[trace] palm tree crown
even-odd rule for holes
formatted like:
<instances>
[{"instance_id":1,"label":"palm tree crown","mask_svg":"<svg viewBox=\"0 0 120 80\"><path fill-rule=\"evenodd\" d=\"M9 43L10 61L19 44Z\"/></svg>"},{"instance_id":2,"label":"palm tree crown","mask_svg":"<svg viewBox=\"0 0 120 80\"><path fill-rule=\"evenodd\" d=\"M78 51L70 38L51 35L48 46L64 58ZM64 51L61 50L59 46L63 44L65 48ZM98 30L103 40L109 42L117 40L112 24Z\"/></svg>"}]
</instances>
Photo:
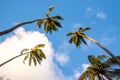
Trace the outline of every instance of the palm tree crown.
<instances>
[{"instance_id":1,"label":"palm tree crown","mask_svg":"<svg viewBox=\"0 0 120 80\"><path fill-rule=\"evenodd\" d=\"M85 43L83 44L87 45L87 43L84 38L85 34L82 32L84 32L90 29L91 28L87 27L85 28L79 28L78 31L74 32L70 32L66 35L68 36L72 36L69 41L69 43L73 43L72 42L77 46L75 47L79 47L81 44L81 43Z\"/></svg>"},{"instance_id":2,"label":"palm tree crown","mask_svg":"<svg viewBox=\"0 0 120 80\"><path fill-rule=\"evenodd\" d=\"M34 62L34 64L36 67L37 63L41 64L42 59L46 59L46 57L42 50L40 48L45 46L44 44L39 44L35 46L34 48L31 48L30 52L29 49L24 49L21 51L21 55L25 53L28 52L24 58L23 63L25 63L26 60L29 58L29 67L33 61ZM28 51L29 51L29 52Z\"/></svg>"},{"instance_id":3,"label":"palm tree crown","mask_svg":"<svg viewBox=\"0 0 120 80\"><path fill-rule=\"evenodd\" d=\"M62 27L62 26L58 20L64 20L62 19L64 18L59 15L51 17L49 16L54 7L55 6L50 6L48 9L47 14L46 12L46 17L48 18L42 19L38 21L37 22L38 27L41 28L41 27L44 23L44 29L48 34L48 32L52 33L52 30L57 31L59 30L57 29Z\"/></svg>"}]
</instances>

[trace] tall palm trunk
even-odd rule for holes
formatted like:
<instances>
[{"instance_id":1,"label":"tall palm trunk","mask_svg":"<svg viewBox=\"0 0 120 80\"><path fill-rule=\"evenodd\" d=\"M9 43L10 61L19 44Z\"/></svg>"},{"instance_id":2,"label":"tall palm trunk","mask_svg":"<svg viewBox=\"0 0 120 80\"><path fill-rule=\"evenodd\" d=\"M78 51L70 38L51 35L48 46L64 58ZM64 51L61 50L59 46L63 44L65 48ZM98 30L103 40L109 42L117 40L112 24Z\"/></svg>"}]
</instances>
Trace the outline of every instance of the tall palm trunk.
<instances>
[{"instance_id":1,"label":"tall palm trunk","mask_svg":"<svg viewBox=\"0 0 120 80\"><path fill-rule=\"evenodd\" d=\"M101 48L107 53L119 64L120 64L120 59L117 58L113 53L103 46L98 42L92 38L86 35L79 34L82 36L88 39L93 42Z\"/></svg>"},{"instance_id":2,"label":"tall palm trunk","mask_svg":"<svg viewBox=\"0 0 120 80\"><path fill-rule=\"evenodd\" d=\"M29 53L28 51L27 53L21 54L14 57L0 64L0 68L1 67L11 61L19 57Z\"/></svg>"}]
</instances>

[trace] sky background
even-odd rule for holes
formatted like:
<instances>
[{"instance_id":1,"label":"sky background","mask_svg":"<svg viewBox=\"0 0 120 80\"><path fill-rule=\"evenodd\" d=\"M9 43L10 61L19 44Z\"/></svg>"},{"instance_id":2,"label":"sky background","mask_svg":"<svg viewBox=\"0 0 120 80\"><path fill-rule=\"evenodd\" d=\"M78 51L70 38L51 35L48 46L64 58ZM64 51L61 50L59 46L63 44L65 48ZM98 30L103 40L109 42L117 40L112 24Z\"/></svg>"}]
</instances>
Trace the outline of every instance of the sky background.
<instances>
[{"instance_id":1,"label":"sky background","mask_svg":"<svg viewBox=\"0 0 120 80\"><path fill-rule=\"evenodd\" d=\"M51 16L58 15L60 15L64 17L64 21L60 21L63 27L58 30L60 31L56 32L52 32L52 34L46 34L42 27L40 30L35 24L36 23L23 26L12 32L6 35L2 36L0 36L0 63L1 63L14 56L20 54L20 51L25 48L30 48L36 45L36 44L43 43L46 45L44 49L43 50L48 58L45 60L43 60L42 64L36 67L35 68L33 64L30 68L27 63L27 61L25 65L22 63L23 57L18 58L14 60L0 68L0 76L5 76L5 78L9 78L11 80L77 80L77 78L85 69L89 65L88 58L87 60L88 55L94 55L96 56L102 54L108 55L105 52L93 43L88 40L88 46L82 45L81 44L81 48L76 48L75 45L71 44L68 43L69 37L66 37L66 34L72 31L76 31L79 27L89 27L93 28L89 31L85 33L98 41L110 50L116 55L120 54L119 46L120 42L119 30L120 30L119 24L120 26L120 18L119 13L120 15L120 8L119 10L120 4L119 6L120 2L119 0L112 1L114 0L59 0L17 0L0 0L0 31L7 29L19 23L26 21L34 20L35 19L44 18L46 13L49 6L54 5L55 7L51 14Z\"/></svg>"}]
</instances>

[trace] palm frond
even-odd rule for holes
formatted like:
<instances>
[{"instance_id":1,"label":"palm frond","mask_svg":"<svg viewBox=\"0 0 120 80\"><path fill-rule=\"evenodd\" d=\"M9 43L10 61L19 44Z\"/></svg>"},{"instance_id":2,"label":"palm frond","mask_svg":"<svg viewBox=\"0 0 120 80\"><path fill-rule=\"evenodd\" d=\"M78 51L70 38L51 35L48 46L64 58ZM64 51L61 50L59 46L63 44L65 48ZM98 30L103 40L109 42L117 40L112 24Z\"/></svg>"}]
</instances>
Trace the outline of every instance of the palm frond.
<instances>
[{"instance_id":1,"label":"palm frond","mask_svg":"<svg viewBox=\"0 0 120 80\"><path fill-rule=\"evenodd\" d=\"M28 59L29 55L28 53L24 58L23 62L25 65L25 61Z\"/></svg>"},{"instance_id":2,"label":"palm frond","mask_svg":"<svg viewBox=\"0 0 120 80\"><path fill-rule=\"evenodd\" d=\"M39 56L45 59L46 59L46 56L41 49L39 49L36 51Z\"/></svg>"},{"instance_id":3,"label":"palm frond","mask_svg":"<svg viewBox=\"0 0 120 80\"><path fill-rule=\"evenodd\" d=\"M39 44L35 46L35 48L39 48L42 47L42 48L46 45L44 44Z\"/></svg>"},{"instance_id":4,"label":"palm frond","mask_svg":"<svg viewBox=\"0 0 120 80\"><path fill-rule=\"evenodd\" d=\"M40 29L41 27L44 22L44 20L42 19L38 21L37 20L37 24Z\"/></svg>"},{"instance_id":5,"label":"palm frond","mask_svg":"<svg viewBox=\"0 0 120 80\"><path fill-rule=\"evenodd\" d=\"M72 36L74 33L73 32L69 32L66 36Z\"/></svg>"},{"instance_id":6,"label":"palm frond","mask_svg":"<svg viewBox=\"0 0 120 80\"><path fill-rule=\"evenodd\" d=\"M50 25L50 24L47 20L44 24L44 30L47 32L45 33L51 32Z\"/></svg>"},{"instance_id":7,"label":"palm frond","mask_svg":"<svg viewBox=\"0 0 120 80\"><path fill-rule=\"evenodd\" d=\"M50 6L48 9L47 13L45 14L48 15L49 15L51 11L55 8L54 6Z\"/></svg>"},{"instance_id":8,"label":"palm frond","mask_svg":"<svg viewBox=\"0 0 120 80\"><path fill-rule=\"evenodd\" d=\"M53 20L54 24L59 27L63 27L62 26L57 20Z\"/></svg>"},{"instance_id":9,"label":"palm frond","mask_svg":"<svg viewBox=\"0 0 120 80\"><path fill-rule=\"evenodd\" d=\"M96 57L98 58L97 59L101 61L106 59L111 58L109 56L101 55L100 55Z\"/></svg>"},{"instance_id":10,"label":"palm frond","mask_svg":"<svg viewBox=\"0 0 120 80\"><path fill-rule=\"evenodd\" d=\"M110 58L103 62L103 64L106 64L104 65L109 66L120 65L120 64L116 64L118 63L112 58ZM116 56L119 60L120 58L119 59L120 56Z\"/></svg>"},{"instance_id":11,"label":"palm frond","mask_svg":"<svg viewBox=\"0 0 120 80\"><path fill-rule=\"evenodd\" d=\"M80 37L81 42L83 42L86 46L87 44L87 43L83 37Z\"/></svg>"},{"instance_id":12,"label":"palm frond","mask_svg":"<svg viewBox=\"0 0 120 80\"><path fill-rule=\"evenodd\" d=\"M55 16L52 18L60 20L64 20L64 18L62 16L58 15L56 16Z\"/></svg>"},{"instance_id":13,"label":"palm frond","mask_svg":"<svg viewBox=\"0 0 120 80\"><path fill-rule=\"evenodd\" d=\"M92 29L90 27L86 27L84 28L80 28L78 29L81 33L82 32Z\"/></svg>"},{"instance_id":14,"label":"palm frond","mask_svg":"<svg viewBox=\"0 0 120 80\"><path fill-rule=\"evenodd\" d=\"M29 49L26 48L22 50L20 54L24 54L23 53L28 51Z\"/></svg>"},{"instance_id":15,"label":"palm frond","mask_svg":"<svg viewBox=\"0 0 120 80\"><path fill-rule=\"evenodd\" d=\"M29 62L29 66L31 66L32 60L32 53L30 53Z\"/></svg>"}]
</instances>

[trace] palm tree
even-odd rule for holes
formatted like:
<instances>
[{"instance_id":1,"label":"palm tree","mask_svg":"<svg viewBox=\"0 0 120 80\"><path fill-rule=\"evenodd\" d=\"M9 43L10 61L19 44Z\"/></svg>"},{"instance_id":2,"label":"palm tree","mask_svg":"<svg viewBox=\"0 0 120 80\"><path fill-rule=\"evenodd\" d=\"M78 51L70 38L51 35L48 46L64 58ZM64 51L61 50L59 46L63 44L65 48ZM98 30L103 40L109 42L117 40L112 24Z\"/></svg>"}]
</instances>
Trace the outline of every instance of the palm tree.
<instances>
[{"instance_id":1,"label":"palm tree","mask_svg":"<svg viewBox=\"0 0 120 80\"><path fill-rule=\"evenodd\" d=\"M88 80L86 79L91 80L97 80L95 79L100 80L105 80L107 77L108 80L112 80L110 76L108 75L106 75L106 73L107 69L105 69L109 67L105 65L100 61L107 58L107 56L101 55L96 58L92 55L91 55L87 57L89 58L88 59L91 64L92 65L88 67L85 72L84 72L80 75L78 80Z\"/></svg>"},{"instance_id":2,"label":"palm tree","mask_svg":"<svg viewBox=\"0 0 120 80\"><path fill-rule=\"evenodd\" d=\"M54 6L50 6L48 9L48 10L46 14L47 17L46 18L38 19L33 20L20 23L8 29L1 31L0 32L0 36L2 36L11 32L20 27L24 25L31 24L36 22L39 28L40 28L43 23L44 25L44 29L46 32L50 32L51 34L52 30L57 31L59 30L57 29L63 26L60 24L61 23L57 21L60 20L64 20L62 19L64 18L59 15L53 16L49 16L50 12L53 10Z\"/></svg>"},{"instance_id":3,"label":"palm tree","mask_svg":"<svg viewBox=\"0 0 120 80\"><path fill-rule=\"evenodd\" d=\"M87 41L86 43L85 38L88 39L97 45L101 48L107 53L119 64L120 64L120 58L119 60L116 56L115 58L115 54L114 56L113 53L103 46L98 42L89 36L88 37L85 33L84 35L84 31L90 30L90 28L88 27L84 28L79 28L78 31L74 32L70 32L66 35L68 36L72 36L69 41L69 43L75 42L73 43L77 46L75 47L78 47L82 44L80 43L85 43L83 44L87 45Z\"/></svg>"},{"instance_id":4,"label":"palm tree","mask_svg":"<svg viewBox=\"0 0 120 80\"><path fill-rule=\"evenodd\" d=\"M0 67L1 67L7 63L21 56L26 55L24 58L23 63L25 63L25 62L29 57L29 67L33 61L35 66L37 65L37 63L41 64L41 61L44 59L46 59L46 57L41 48L42 47L46 46L43 44L39 44L37 45L34 47L30 49L26 49L28 48L22 50L20 54L6 61L1 64L0 63Z\"/></svg>"}]
</instances>

